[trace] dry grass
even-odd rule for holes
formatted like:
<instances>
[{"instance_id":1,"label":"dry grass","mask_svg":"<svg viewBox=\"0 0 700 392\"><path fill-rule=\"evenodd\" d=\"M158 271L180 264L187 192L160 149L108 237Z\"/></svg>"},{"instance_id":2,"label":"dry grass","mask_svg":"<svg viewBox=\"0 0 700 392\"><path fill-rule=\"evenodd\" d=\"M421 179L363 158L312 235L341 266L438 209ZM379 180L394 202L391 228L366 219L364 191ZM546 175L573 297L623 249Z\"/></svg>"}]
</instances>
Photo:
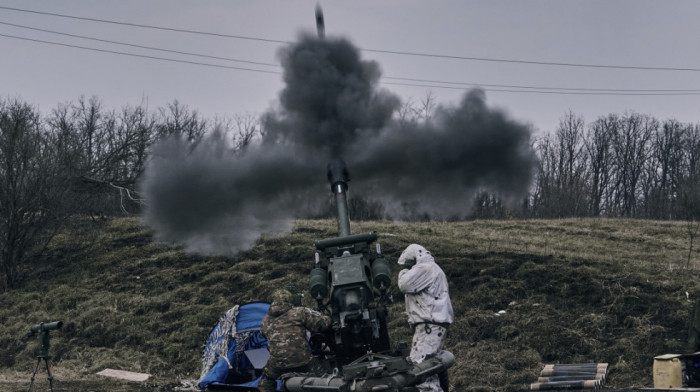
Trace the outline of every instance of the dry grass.
<instances>
[{"instance_id":1,"label":"dry grass","mask_svg":"<svg viewBox=\"0 0 700 392\"><path fill-rule=\"evenodd\" d=\"M546 362L609 362L612 370L605 387L614 388L650 386L653 355L684 351L690 306L700 293L698 280L700 259L696 254L689 269L683 269L689 246L685 222L595 219L449 222L401 223L384 221L352 223L353 233L379 231L383 254L393 261L409 243L421 243L433 253L448 275L456 318L446 345L456 355L457 363L451 371L451 382L459 391L512 391L526 389ZM0 386L14 385L11 380L28 380L36 362L32 355L37 341L26 336L30 325L39 321L64 320L64 329L52 333L51 347L57 380L85 380L89 383L101 382L90 375L105 368L151 373L161 385L198 377L202 344L216 320L233 305L267 298L275 288L292 284L305 290L313 257L313 241L335 235L337 224L330 220L299 220L289 235L262 238L254 248L235 257L203 257L185 254L180 248L152 242L152 233L132 218L110 220L93 234L58 236L51 247L54 257L34 266L23 287L0 296ZM402 295L394 289L395 302L391 307L390 333L394 343L411 339L403 318Z\"/></svg>"}]
</instances>

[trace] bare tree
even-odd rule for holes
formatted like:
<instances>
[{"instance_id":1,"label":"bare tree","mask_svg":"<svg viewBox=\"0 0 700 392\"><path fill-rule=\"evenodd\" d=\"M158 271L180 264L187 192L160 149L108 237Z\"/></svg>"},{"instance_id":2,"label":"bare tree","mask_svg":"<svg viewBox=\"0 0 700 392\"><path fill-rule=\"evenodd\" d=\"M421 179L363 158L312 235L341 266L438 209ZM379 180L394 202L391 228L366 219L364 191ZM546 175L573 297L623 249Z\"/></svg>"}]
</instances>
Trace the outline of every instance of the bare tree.
<instances>
[{"instance_id":1,"label":"bare tree","mask_svg":"<svg viewBox=\"0 0 700 392\"><path fill-rule=\"evenodd\" d=\"M185 105L180 104L176 99L173 103L167 105L167 108L163 108L159 109L161 120L158 125L157 135L160 137L165 137L173 135L179 135L184 137L190 142L197 143L203 137L207 130L207 121L201 118L199 114L196 110L191 110Z\"/></svg>"},{"instance_id":2,"label":"bare tree","mask_svg":"<svg viewBox=\"0 0 700 392\"><path fill-rule=\"evenodd\" d=\"M689 239L688 253L687 257L686 268L689 268L692 256L694 244L694 241L700 231L700 177L696 177L688 180L693 182L689 183L683 190L683 199L682 204L684 208L686 216L686 227Z\"/></svg>"},{"instance_id":3,"label":"bare tree","mask_svg":"<svg viewBox=\"0 0 700 392\"><path fill-rule=\"evenodd\" d=\"M414 99L409 97L409 98L402 102L396 113L396 119L398 123L403 125L412 123L417 121L417 114L418 110L416 109Z\"/></svg>"},{"instance_id":4,"label":"bare tree","mask_svg":"<svg viewBox=\"0 0 700 392\"><path fill-rule=\"evenodd\" d=\"M604 211L603 206L604 196L609 188L611 175L611 134L617 121L615 116L600 117L590 126L588 134L584 141L585 146L588 157L587 160L589 164L589 210L591 215L597 217Z\"/></svg>"},{"instance_id":5,"label":"bare tree","mask_svg":"<svg viewBox=\"0 0 700 392\"><path fill-rule=\"evenodd\" d=\"M86 101L82 96L77 104L59 106L46 121L48 133L56 150L57 162L63 176L71 182L71 199L75 200L76 212L100 215L122 212L126 210L124 192L131 194L147 160L148 149L155 138L156 129L155 117L147 113L145 106L125 107L120 113L104 111L96 97Z\"/></svg>"},{"instance_id":6,"label":"bare tree","mask_svg":"<svg viewBox=\"0 0 700 392\"><path fill-rule=\"evenodd\" d=\"M558 156L557 161L557 184L561 197L560 205L563 211L568 211L568 215L579 216L585 215L587 206L586 193L586 173L587 157L584 150L584 121L582 117L576 115L571 111L561 119L556 132Z\"/></svg>"},{"instance_id":7,"label":"bare tree","mask_svg":"<svg viewBox=\"0 0 700 392\"><path fill-rule=\"evenodd\" d=\"M249 113L244 114L238 114L233 116L233 134L232 138L234 151L242 151L252 143L256 138L260 138L262 134L261 133L262 127L260 117Z\"/></svg>"},{"instance_id":8,"label":"bare tree","mask_svg":"<svg viewBox=\"0 0 700 392\"><path fill-rule=\"evenodd\" d=\"M155 140L157 124L155 117L149 113L144 105L123 108L118 118L118 126L112 139L111 149L117 152L112 155L117 169L113 177L114 181L120 181L129 187L133 187L142 174L147 160L150 147Z\"/></svg>"},{"instance_id":9,"label":"bare tree","mask_svg":"<svg viewBox=\"0 0 700 392\"><path fill-rule=\"evenodd\" d=\"M415 124L425 122L430 122L433 118L438 107L436 98L430 90L420 102L416 103L413 98L409 98L404 101L398 109L396 113L396 119L400 125Z\"/></svg>"},{"instance_id":10,"label":"bare tree","mask_svg":"<svg viewBox=\"0 0 700 392\"><path fill-rule=\"evenodd\" d=\"M684 170L683 166L685 151L685 145L687 127L676 120L667 120L657 130L654 134L650 146L650 155L646 162L646 169L644 189L644 209L643 216L649 218L664 219L685 218L678 215L677 197Z\"/></svg>"},{"instance_id":11,"label":"bare tree","mask_svg":"<svg viewBox=\"0 0 700 392\"><path fill-rule=\"evenodd\" d=\"M533 206L537 209L540 216L547 217L582 216L587 215L587 196L586 171L587 157L584 148L584 119L570 111L562 118L554 135L547 135L536 142L536 150L540 158L537 179L536 196L533 201Z\"/></svg>"},{"instance_id":12,"label":"bare tree","mask_svg":"<svg viewBox=\"0 0 700 392\"><path fill-rule=\"evenodd\" d=\"M554 175L556 164L556 154L554 148L554 144L551 135L546 135L534 141L534 148L539 158L537 167L536 182L532 199L532 205L536 216L543 217L553 216L556 214L553 210L553 206L556 198L555 189L555 180Z\"/></svg>"},{"instance_id":13,"label":"bare tree","mask_svg":"<svg viewBox=\"0 0 700 392\"><path fill-rule=\"evenodd\" d=\"M104 147L102 142L104 138L103 135L104 129L102 126L102 118L103 114L101 104L97 97L92 97L88 100L81 96L74 108L74 115L79 129L80 143L80 147L84 154L84 166L88 168L93 167L95 162L101 154Z\"/></svg>"},{"instance_id":14,"label":"bare tree","mask_svg":"<svg viewBox=\"0 0 700 392\"><path fill-rule=\"evenodd\" d=\"M639 199L641 177L644 172L644 165L649 156L649 141L659 125L657 120L650 116L633 113L629 113L618 119L618 123L612 136L611 143L614 166L614 206L621 216L634 217L636 213Z\"/></svg>"},{"instance_id":15,"label":"bare tree","mask_svg":"<svg viewBox=\"0 0 700 392\"><path fill-rule=\"evenodd\" d=\"M434 95L431 91L428 91L425 96L420 103L420 107L417 112L417 117L424 122L428 122L432 120L434 114L437 107L436 97Z\"/></svg>"},{"instance_id":16,"label":"bare tree","mask_svg":"<svg viewBox=\"0 0 700 392\"><path fill-rule=\"evenodd\" d=\"M685 138L686 151L684 164L686 168L686 172L690 177L700 178L700 123L693 126L688 126Z\"/></svg>"},{"instance_id":17,"label":"bare tree","mask_svg":"<svg viewBox=\"0 0 700 392\"><path fill-rule=\"evenodd\" d=\"M686 268L690 266L693 249L694 241L700 230L700 124L697 124L693 127L688 127L685 137L686 143L685 168L686 166L685 175L682 181L681 189L680 193L682 200L681 204L687 220L687 230L689 237L689 247L686 265Z\"/></svg>"},{"instance_id":18,"label":"bare tree","mask_svg":"<svg viewBox=\"0 0 700 392\"><path fill-rule=\"evenodd\" d=\"M18 100L0 102L0 185L0 283L0 291L13 287L18 281L21 275L22 267L26 261L42 251L43 247L51 236L52 229L56 228L65 215L60 207L63 200L61 193L66 185L56 171L56 156L53 144L49 142L42 128L38 112L30 106Z\"/></svg>"}]
</instances>

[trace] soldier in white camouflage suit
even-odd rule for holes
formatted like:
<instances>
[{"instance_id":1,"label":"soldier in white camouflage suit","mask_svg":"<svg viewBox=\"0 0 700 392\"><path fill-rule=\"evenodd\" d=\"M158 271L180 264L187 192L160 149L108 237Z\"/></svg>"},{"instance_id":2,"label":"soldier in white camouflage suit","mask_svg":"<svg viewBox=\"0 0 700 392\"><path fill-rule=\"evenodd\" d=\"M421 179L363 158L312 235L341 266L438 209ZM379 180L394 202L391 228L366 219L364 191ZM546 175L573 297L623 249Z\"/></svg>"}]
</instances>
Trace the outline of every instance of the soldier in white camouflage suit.
<instances>
[{"instance_id":1,"label":"soldier in white camouflage suit","mask_svg":"<svg viewBox=\"0 0 700 392\"><path fill-rule=\"evenodd\" d=\"M442 350L443 342L447 334L447 327L452 323L454 315L448 289L448 284L445 274L435 262L429 251L419 244L411 244L402 253L397 263L405 267L398 275L398 287L405 296L406 311L409 324L414 328L414 333L410 357L413 362L420 363L429 355L434 354ZM424 383L417 386L421 392L441 392L448 389L447 371L439 375L430 376Z\"/></svg>"},{"instance_id":2,"label":"soldier in white camouflage suit","mask_svg":"<svg viewBox=\"0 0 700 392\"><path fill-rule=\"evenodd\" d=\"M307 331L320 332L329 328L331 324L330 317L308 308L300 306L296 307L292 305L292 294L287 290L280 289L273 292L273 300L268 313L263 319L261 326L261 332L268 342L270 354L270 358L264 369L262 378L258 386L258 390L264 392L271 392L276 390L276 379L284 373L313 373L318 376L324 375L325 371L322 362L311 354L307 339Z\"/></svg>"}]
</instances>

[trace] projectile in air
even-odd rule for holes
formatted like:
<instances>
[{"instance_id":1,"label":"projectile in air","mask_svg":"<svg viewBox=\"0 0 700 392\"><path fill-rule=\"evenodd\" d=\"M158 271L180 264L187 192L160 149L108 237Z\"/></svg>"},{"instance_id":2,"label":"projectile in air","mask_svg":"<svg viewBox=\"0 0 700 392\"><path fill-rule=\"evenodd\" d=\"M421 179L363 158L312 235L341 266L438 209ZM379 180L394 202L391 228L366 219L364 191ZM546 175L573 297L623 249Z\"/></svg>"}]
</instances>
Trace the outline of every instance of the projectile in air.
<instances>
[{"instance_id":1,"label":"projectile in air","mask_svg":"<svg viewBox=\"0 0 700 392\"><path fill-rule=\"evenodd\" d=\"M324 39L325 37L325 28L323 12L321 7L320 4L317 4L315 13L316 17L316 21L317 31L319 39Z\"/></svg>"}]
</instances>

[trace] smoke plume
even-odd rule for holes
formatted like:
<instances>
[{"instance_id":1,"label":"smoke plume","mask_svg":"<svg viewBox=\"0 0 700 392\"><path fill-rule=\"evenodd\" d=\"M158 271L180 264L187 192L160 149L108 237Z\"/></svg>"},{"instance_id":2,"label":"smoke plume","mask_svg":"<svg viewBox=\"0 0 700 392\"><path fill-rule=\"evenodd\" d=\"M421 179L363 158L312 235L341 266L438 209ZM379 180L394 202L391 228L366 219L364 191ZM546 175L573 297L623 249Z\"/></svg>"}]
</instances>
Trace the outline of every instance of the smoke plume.
<instances>
[{"instance_id":1,"label":"smoke plume","mask_svg":"<svg viewBox=\"0 0 700 392\"><path fill-rule=\"evenodd\" d=\"M530 128L511 119L503 112L487 107L484 93L478 89L468 92L456 107L438 107L431 122L400 122L393 119L401 103L397 96L378 87L380 71L377 63L361 59L359 51L346 39L301 36L298 42L280 51L285 86L279 96L279 108L269 110L263 117L264 135L262 141L237 155L228 149L222 135L214 133L195 146L178 139L164 140L155 147L141 186L149 205L143 220L155 229L160 239L184 244L191 251L210 254L231 254L250 247L263 234L287 231L295 218L307 216L327 200L329 189L325 177L325 166L331 159L345 159L351 175L350 192L366 198L382 200L392 218L400 219L411 213L426 212L436 217L463 216L467 213L473 196L479 189L497 192L503 197L520 197L527 191L535 158L530 146Z\"/></svg>"},{"instance_id":2,"label":"smoke plume","mask_svg":"<svg viewBox=\"0 0 700 392\"><path fill-rule=\"evenodd\" d=\"M509 119L503 112L486 107L484 92L480 90L472 90L465 95L457 107L438 107L434 119L426 124L388 125L371 143L356 143L348 155L348 163L358 179L359 191L371 194L382 200L390 213L399 218L408 213L426 213L435 218L463 216L469 213L471 199L480 189L494 192L507 201L512 201L524 195L528 190L536 157L530 147L530 133L528 127Z\"/></svg>"}]
</instances>

